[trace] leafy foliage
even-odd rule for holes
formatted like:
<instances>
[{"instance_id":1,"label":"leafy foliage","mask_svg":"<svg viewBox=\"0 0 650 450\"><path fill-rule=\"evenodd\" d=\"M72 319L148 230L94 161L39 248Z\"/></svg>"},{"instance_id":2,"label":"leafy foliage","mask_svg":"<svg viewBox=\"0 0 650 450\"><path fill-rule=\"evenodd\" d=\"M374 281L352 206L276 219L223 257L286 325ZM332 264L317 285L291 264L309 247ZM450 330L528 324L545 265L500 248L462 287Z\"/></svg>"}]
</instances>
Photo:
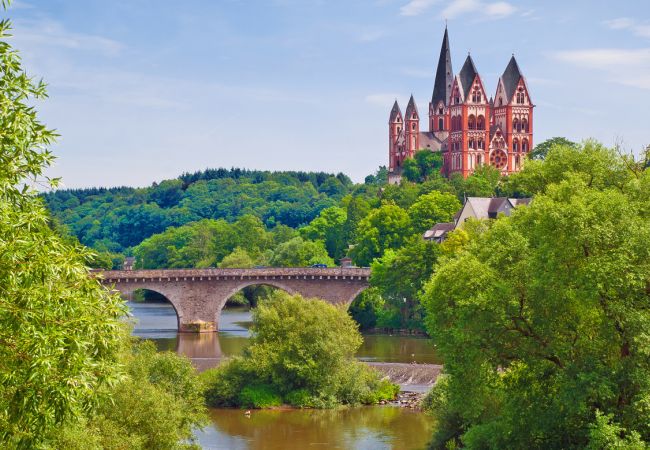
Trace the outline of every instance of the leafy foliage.
<instances>
[{"instance_id":1,"label":"leafy foliage","mask_svg":"<svg viewBox=\"0 0 650 450\"><path fill-rule=\"evenodd\" d=\"M345 311L317 299L309 300L277 291L267 300L261 303L253 314L253 336L242 358L235 358L225 365L206 372L205 377L207 386L206 397L209 405L266 406L277 403L276 396L280 396L286 401L302 407L330 407L340 404L373 403L396 396L396 387L387 381L381 379L378 373L353 358L362 342L356 325Z\"/></svg>"},{"instance_id":2,"label":"leafy foliage","mask_svg":"<svg viewBox=\"0 0 650 450\"><path fill-rule=\"evenodd\" d=\"M56 185L56 181L43 177L43 172L53 159L48 147L57 135L39 121L33 104L46 96L44 82L36 83L23 72L18 54L5 40L9 35L10 23L2 20L0 27L0 126L2 132L0 147L0 444L6 448L32 448L41 444L45 434L69 418L81 415L99 401L98 388L118 382L120 376L116 359L122 333L119 318L124 312L121 300L107 292L89 273L84 263L94 257L79 246L57 235L41 202L29 186L35 184Z\"/></svg>"},{"instance_id":3,"label":"leafy foliage","mask_svg":"<svg viewBox=\"0 0 650 450\"><path fill-rule=\"evenodd\" d=\"M111 401L104 401L91 413L79 420L69 422L62 428L53 433L48 442L48 446L53 449L88 450L113 449L182 449L199 448L192 444L194 429L207 424L203 395L203 387L189 360L170 352L159 353L152 342L146 341L135 345L124 356L124 363L127 370L127 378L103 393Z\"/></svg>"},{"instance_id":4,"label":"leafy foliage","mask_svg":"<svg viewBox=\"0 0 650 450\"><path fill-rule=\"evenodd\" d=\"M424 297L429 332L437 344L449 376L440 405L440 424L433 441L435 449L457 445L472 448L643 448L650 439L650 414L647 405L650 394L647 328L650 324L648 309L650 274L650 173L627 171L623 158L591 141L579 147L565 146L551 148L544 162L530 161L517 178L536 195L533 202L470 237L437 268Z\"/></svg>"}]
</instances>

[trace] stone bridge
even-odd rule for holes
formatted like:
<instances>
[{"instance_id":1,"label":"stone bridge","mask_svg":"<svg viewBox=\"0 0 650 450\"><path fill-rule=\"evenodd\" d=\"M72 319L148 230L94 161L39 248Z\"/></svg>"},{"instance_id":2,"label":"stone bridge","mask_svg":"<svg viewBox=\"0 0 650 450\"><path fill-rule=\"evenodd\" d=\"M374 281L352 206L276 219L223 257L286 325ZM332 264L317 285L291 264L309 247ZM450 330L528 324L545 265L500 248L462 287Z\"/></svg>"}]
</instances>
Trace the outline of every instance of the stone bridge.
<instances>
[{"instance_id":1,"label":"stone bridge","mask_svg":"<svg viewBox=\"0 0 650 450\"><path fill-rule=\"evenodd\" d=\"M367 288L370 272L370 268L269 268L247 269L211 269L202 269L127 270L123 271L100 271L94 272L104 285L121 293L126 296L139 289L145 289L157 292L166 297L175 309L178 319L178 330L182 332L212 332L217 331L222 308L230 297L243 288L252 285L267 285L281 289L291 294L300 294L306 298L319 298L333 304L349 305L360 292Z\"/></svg>"}]
</instances>

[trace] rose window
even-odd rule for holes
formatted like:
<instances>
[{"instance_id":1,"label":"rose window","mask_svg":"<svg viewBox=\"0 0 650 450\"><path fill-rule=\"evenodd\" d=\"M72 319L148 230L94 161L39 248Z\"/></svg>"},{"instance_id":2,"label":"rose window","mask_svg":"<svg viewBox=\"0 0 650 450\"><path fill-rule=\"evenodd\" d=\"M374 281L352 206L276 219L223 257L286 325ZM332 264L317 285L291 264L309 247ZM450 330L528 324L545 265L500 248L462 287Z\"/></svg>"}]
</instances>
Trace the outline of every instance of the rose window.
<instances>
[{"instance_id":1,"label":"rose window","mask_svg":"<svg viewBox=\"0 0 650 450\"><path fill-rule=\"evenodd\" d=\"M507 164L507 157L506 153L502 150L497 149L493 151L490 155L490 164L498 169L503 169Z\"/></svg>"}]
</instances>

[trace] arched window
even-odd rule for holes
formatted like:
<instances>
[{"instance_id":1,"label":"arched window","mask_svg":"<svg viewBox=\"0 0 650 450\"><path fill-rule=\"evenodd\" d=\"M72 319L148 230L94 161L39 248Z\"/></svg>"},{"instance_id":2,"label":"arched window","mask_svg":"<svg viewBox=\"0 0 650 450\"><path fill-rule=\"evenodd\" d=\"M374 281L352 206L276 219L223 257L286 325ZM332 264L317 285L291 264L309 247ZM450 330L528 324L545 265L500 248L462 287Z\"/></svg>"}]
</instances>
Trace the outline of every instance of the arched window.
<instances>
[{"instance_id":1,"label":"arched window","mask_svg":"<svg viewBox=\"0 0 650 450\"><path fill-rule=\"evenodd\" d=\"M439 118L438 123L438 127L439 131L442 131L444 128L444 120L443 118Z\"/></svg>"},{"instance_id":2,"label":"arched window","mask_svg":"<svg viewBox=\"0 0 650 450\"><path fill-rule=\"evenodd\" d=\"M528 144L528 140L526 139L525 138L522 142L522 152L527 152L529 148Z\"/></svg>"},{"instance_id":3,"label":"arched window","mask_svg":"<svg viewBox=\"0 0 650 450\"><path fill-rule=\"evenodd\" d=\"M412 130L416 130L416 123L412 123Z\"/></svg>"},{"instance_id":4,"label":"arched window","mask_svg":"<svg viewBox=\"0 0 650 450\"><path fill-rule=\"evenodd\" d=\"M528 123L526 118L522 119L522 130L527 133L528 131Z\"/></svg>"},{"instance_id":5,"label":"arched window","mask_svg":"<svg viewBox=\"0 0 650 450\"><path fill-rule=\"evenodd\" d=\"M517 154L517 156L515 156L515 168L518 169L519 169L520 163L520 158Z\"/></svg>"},{"instance_id":6,"label":"arched window","mask_svg":"<svg viewBox=\"0 0 650 450\"><path fill-rule=\"evenodd\" d=\"M443 113L443 107L441 107L443 106L439 107L438 112L439 115L442 115Z\"/></svg>"},{"instance_id":7,"label":"arched window","mask_svg":"<svg viewBox=\"0 0 650 450\"><path fill-rule=\"evenodd\" d=\"M475 130L476 128L476 118L474 115L470 115L468 119L468 128L471 130Z\"/></svg>"},{"instance_id":8,"label":"arched window","mask_svg":"<svg viewBox=\"0 0 650 450\"><path fill-rule=\"evenodd\" d=\"M481 130L485 130L485 120L484 116L480 115L478 116L477 125L477 129Z\"/></svg>"},{"instance_id":9,"label":"arched window","mask_svg":"<svg viewBox=\"0 0 650 450\"><path fill-rule=\"evenodd\" d=\"M481 138L478 142L478 148L482 150L484 150L484 142Z\"/></svg>"},{"instance_id":10,"label":"arched window","mask_svg":"<svg viewBox=\"0 0 650 450\"><path fill-rule=\"evenodd\" d=\"M476 160L477 166L483 165L482 164L482 155L478 154L480 155L477 155Z\"/></svg>"},{"instance_id":11,"label":"arched window","mask_svg":"<svg viewBox=\"0 0 650 450\"><path fill-rule=\"evenodd\" d=\"M519 121L516 117L513 121L513 125L512 126L514 131L520 132L521 130L521 126Z\"/></svg>"},{"instance_id":12,"label":"arched window","mask_svg":"<svg viewBox=\"0 0 650 450\"><path fill-rule=\"evenodd\" d=\"M519 143L518 139L514 139L513 142L513 151L515 152L519 151Z\"/></svg>"}]
</instances>

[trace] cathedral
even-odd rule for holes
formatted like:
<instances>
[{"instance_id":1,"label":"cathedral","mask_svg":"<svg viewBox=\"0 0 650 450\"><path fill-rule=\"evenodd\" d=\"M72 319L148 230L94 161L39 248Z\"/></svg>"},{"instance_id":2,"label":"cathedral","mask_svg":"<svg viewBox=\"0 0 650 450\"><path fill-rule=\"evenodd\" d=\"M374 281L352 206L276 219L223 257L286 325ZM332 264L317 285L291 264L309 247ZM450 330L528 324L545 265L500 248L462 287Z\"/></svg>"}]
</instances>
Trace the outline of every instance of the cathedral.
<instances>
[{"instance_id":1,"label":"cathedral","mask_svg":"<svg viewBox=\"0 0 650 450\"><path fill-rule=\"evenodd\" d=\"M470 55L466 59L459 73L454 76L452 68L448 32L445 28L429 110L428 131L420 131L420 116L412 94L403 116L397 101L393 104L389 120L389 183L400 183L403 161L413 157L417 150L423 149L443 153L443 174L447 176L458 173L467 178L479 165L489 164L506 174L520 171L526 155L532 148L533 130L533 105L525 79L513 55L498 81L494 98L487 96L484 84Z\"/></svg>"}]
</instances>

